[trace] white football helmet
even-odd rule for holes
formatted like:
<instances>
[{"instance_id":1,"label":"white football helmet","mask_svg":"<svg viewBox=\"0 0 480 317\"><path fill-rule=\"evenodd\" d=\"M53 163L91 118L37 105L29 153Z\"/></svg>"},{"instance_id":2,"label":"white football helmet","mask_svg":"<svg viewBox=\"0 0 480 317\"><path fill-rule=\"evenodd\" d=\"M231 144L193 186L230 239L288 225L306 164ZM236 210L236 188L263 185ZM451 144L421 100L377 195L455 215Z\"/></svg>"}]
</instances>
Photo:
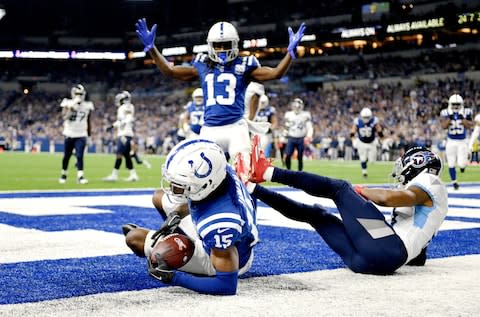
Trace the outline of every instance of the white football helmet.
<instances>
[{"instance_id":1,"label":"white football helmet","mask_svg":"<svg viewBox=\"0 0 480 317\"><path fill-rule=\"evenodd\" d=\"M78 98L82 100L82 101L85 100L86 92L86 91L83 85L79 84L77 84L71 88L71 98L74 99Z\"/></svg>"},{"instance_id":2,"label":"white football helmet","mask_svg":"<svg viewBox=\"0 0 480 317\"><path fill-rule=\"evenodd\" d=\"M221 148L215 143L211 141L203 139L190 139L178 143L168 154L162 169L162 188L169 194L180 198L187 198L193 201L199 201L205 198L218 188L226 176L226 171L227 163L225 155Z\"/></svg>"},{"instance_id":3,"label":"white football helmet","mask_svg":"<svg viewBox=\"0 0 480 317\"><path fill-rule=\"evenodd\" d=\"M197 88L193 91L192 95L192 99L195 105L200 106L202 105L204 100L203 97L203 91L201 88Z\"/></svg>"},{"instance_id":4,"label":"white football helmet","mask_svg":"<svg viewBox=\"0 0 480 317\"><path fill-rule=\"evenodd\" d=\"M371 119L373 115L371 109L366 107L364 107L360 112L360 116L363 122L366 123Z\"/></svg>"},{"instance_id":5,"label":"white football helmet","mask_svg":"<svg viewBox=\"0 0 480 317\"><path fill-rule=\"evenodd\" d=\"M265 109L269 104L269 99L267 95L261 95L259 99L259 101L258 108L261 109Z\"/></svg>"},{"instance_id":6,"label":"white football helmet","mask_svg":"<svg viewBox=\"0 0 480 317\"><path fill-rule=\"evenodd\" d=\"M296 113L298 114L299 113L303 110L304 105L303 100L299 99L301 98L296 98L292 101L291 106L292 110Z\"/></svg>"},{"instance_id":7,"label":"white football helmet","mask_svg":"<svg viewBox=\"0 0 480 317\"><path fill-rule=\"evenodd\" d=\"M115 105L118 107L124 104L131 103L131 96L129 92L127 91L122 91L122 92L116 95L115 98Z\"/></svg>"},{"instance_id":8,"label":"white football helmet","mask_svg":"<svg viewBox=\"0 0 480 317\"><path fill-rule=\"evenodd\" d=\"M239 51L238 47L239 37L236 28L230 23L221 21L223 22L218 22L211 27L208 33L207 39L208 49L208 55L211 60L217 63L225 64L231 61L237 57Z\"/></svg>"},{"instance_id":9,"label":"white football helmet","mask_svg":"<svg viewBox=\"0 0 480 317\"><path fill-rule=\"evenodd\" d=\"M451 95L448 101L448 111L451 113L455 112L459 112L463 111L464 103L463 98L458 94L454 94L452 95Z\"/></svg>"}]
</instances>

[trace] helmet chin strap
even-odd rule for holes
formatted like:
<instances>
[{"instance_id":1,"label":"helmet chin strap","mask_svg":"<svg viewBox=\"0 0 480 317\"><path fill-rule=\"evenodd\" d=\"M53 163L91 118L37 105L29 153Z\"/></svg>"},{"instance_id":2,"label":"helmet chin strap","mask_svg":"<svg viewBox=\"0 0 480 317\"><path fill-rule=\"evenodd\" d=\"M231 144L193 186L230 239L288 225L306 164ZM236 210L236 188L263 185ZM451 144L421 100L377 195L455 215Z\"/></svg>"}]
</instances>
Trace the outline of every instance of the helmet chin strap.
<instances>
[{"instance_id":1,"label":"helmet chin strap","mask_svg":"<svg viewBox=\"0 0 480 317\"><path fill-rule=\"evenodd\" d=\"M225 63L226 65L227 59L227 52L223 51L225 52L222 52L218 53L218 56L220 60L220 64L224 65Z\"/></svg>"}]
</instances>

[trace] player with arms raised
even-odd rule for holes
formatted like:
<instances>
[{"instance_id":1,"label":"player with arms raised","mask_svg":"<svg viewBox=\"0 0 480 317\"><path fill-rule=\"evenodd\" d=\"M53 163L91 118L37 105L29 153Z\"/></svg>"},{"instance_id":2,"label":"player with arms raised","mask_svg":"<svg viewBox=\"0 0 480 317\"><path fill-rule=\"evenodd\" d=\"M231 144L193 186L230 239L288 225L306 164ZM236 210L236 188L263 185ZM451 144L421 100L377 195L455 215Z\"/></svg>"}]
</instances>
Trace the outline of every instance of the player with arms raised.
<instances>
[{"instance_id":1,"label":"player with arms raised","mask_svg":"<svg viewBox=\"0 0 480 317\"><path fill-rule=\"evenodd\" d=\"M449 97L447 108L442 110L440 114L440 123L442 128L447 130L446 154L446 158L449 169L449 173L454 189L458 189L459 185L457 180L456 167L457 163L461 172L464 173L468 160L467 130L473 127L474 124L472 120L473 115L471 108L464 108L464 102L462 97L458 94L454 94Z\"/></svg>"},{"instance_id":2,"label":"player with arms raised","mask_svg":"<svg viewBox=\"0 0 480 317\"><path fill-rule=\"evenodd\" d=\"M74 149L77 161L76 165L77 169L77 183L82 184L87 184L88 180L84 176L84 154L87 141L87 137L91 135L91 113L94 109L93 103L85 100L86 95L86 91L83 85L79 84L71 88L71 99L67 98L63 99L60 105L62 109L62 113L64 120L64 126L63 133L65 137L64 146L64 155L62 161L62 166L61 175L59 179L59 184L65 184L67 177L67 171L69 162Z\"/></svg>"},{"instance_id":3,"label":"player with arms raised","mask_svg":"<svg viewBox=\"0 0 480 317\"><path fill-rule=\"evenodd\" d=\"M229 22L216 22L210 29L207 36L208 54L200 53L194 59L191 66L172 66L159 51L154 44L157 25L155 25L149 30L145 19L139 19L136 25L137 33L141 41L159 69L165 76L185 81L191 81L199 79L203 92L205 103L204 125L199 136L217 142L230 157L236 157L237 153L242 153L245 160L245 170L248 175L250 144L249 129L244 117L245 111L245 92L248 84L252 81L267 81L281 78L287 71L292 61L296 56L297 47L304 33L305 25L301 24L296 34L288 27L289 37L288 52L276 67L262 67L255 56L238 56L239 50L238 46L239 38L236 28Z\"/></svg>"},{"instance_id":4,"label":"player with arms raised","mask_svg":"<svg viewBox=\"0 0 480 317\"><path fill-rule=\"evenodd\" d=\"M211 141L203 139L192 139L180 142L167 155L163 169L162 189L156 191L153 197L153 203L165 221L163 226L156 232L130 224L123 226L127 244L137 256L147 256L149 274L167 284L184 287L201 293L221 295L232 295L236 293L238 276L246 272L251 266L253 259L253 247L258 241L258 233L256 225L256 205L242 183L226 160L224 152L218 145ZM158 256L155 264L150 259L157 241L178 228L196 242L193 256L185 265L176 270L172 270Z\"/></svg>"},{"instance_id":5,"label":"player with arms raised","mask_svg":"<svg viewBox=\"0 0 480 317\"><path fill-rule=\"evenodd\" d=\"M377 155L377 142L376 137L383 138L383 133L382 128L377 117L373 116L372 112L370 108L365 107L360 111L360 116L354 119L354 122L351 130L350 137L354 139L352 143L357 149L361 165L363 178L368 176L367 165L368 162L375 162Z\"/></svg>"}]
</instances>

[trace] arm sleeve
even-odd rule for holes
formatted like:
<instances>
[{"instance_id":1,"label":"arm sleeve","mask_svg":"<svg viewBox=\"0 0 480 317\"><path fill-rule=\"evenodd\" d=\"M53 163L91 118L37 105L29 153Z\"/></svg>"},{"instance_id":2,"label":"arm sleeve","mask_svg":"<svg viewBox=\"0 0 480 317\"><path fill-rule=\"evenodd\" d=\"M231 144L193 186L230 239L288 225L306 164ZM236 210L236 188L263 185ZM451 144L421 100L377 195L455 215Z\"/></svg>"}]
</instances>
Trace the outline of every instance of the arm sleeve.
<instances>
[{"instance_id":1,"label":"arm sleeve","mask_svg":"<svg viewBox=\"0 0 480 317\"><path fill-rule=\"evenodd\" d=\"M237 290L238 276L238 271L230 272L219 272L218 270L216 276L210 277L203 277L195 276L191 274L180 271L177 271L173 279L172 285L177 286L181 286L195 291L200 293L214 295L235 295Z\"/></svg>"}]
</instances>

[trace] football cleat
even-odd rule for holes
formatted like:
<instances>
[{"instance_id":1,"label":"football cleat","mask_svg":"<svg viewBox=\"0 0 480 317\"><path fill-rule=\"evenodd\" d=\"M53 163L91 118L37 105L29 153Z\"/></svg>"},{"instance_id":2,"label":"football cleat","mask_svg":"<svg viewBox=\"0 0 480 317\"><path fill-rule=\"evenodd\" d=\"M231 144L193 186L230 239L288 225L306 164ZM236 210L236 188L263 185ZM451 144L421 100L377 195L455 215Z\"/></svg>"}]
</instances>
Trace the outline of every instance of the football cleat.
<instances>
[{"instance_id":1,"label":"football cleat","mask_svg":"<svg viewBox=\"0 0 480 317\"><path fill-rule=\"evenodd\" d=\"M61 175L61 176L58 181L59 181L60 184L65 184L66 182L67 176L65 175Z\"/></svg>"},{"instance_id":2,"label":"football cleat","mask_svg":"<svg viewBox=\"0 0 480 317\"><path fill-rule=\"evenodd\" d=\"M256 183L264 182L265 180L263 176L268 167L272 167L272 161L266 158L264 152L261 148L260 143L260 135L255 135L253 139L251 156L250 163L251 164L250 171L250 176L249 181Z\"/></svg>"},{"instance_id":3,"label":"football cleat","mask_svg":"<svg viewBox=\"0 0 480 317\"><path fill-rule=\"evenodd\" d=\"M143 160L143 163L147 169L151 169L152 166L151 165L147 160Z\"/></svg>"},{"instance_id":4,"label":"football cleat","mask_svg":"<svg viewBox=\"0 0 480 317\"><path fill-rule=\"evenodd\" d=\"M453 185L454 190L458 190L459 188L459 184L456 182L454 182Z\"/></svg>"},{"instance_id":5,"label":"football cleat","mask_svg":"<svg viewBox=\"0 0 480 317\"><path fill-rule=\"evenodd\" d=\"M78 178L77 181L78 184L87 184L88 182L89 181L82 176Z\"/></svg>"},{"instance_id":6,"label":"football cleat","mask_svg":"<svg viewBox=\"0 0 480 317\"><path fill-rule=\"evenodd\" d=\"M132 223L127 223L129 224L122 225L122 231L125 237L131 230L138 228L138 226L137 225Z\"/></svg>"},{"instance_id":7,"label":"football cleat","mask_svg":"<svg viewBox=\"0 0 480 317\"><path fill-rule=\"evenodd\" d=\"M114 182L118 180L118 176L112 174L108 176L103 178L102 180L105 181L110 182Z\"/></svg>"},{"instance_id":8,"label":"football cleat","mask_svg":"<svg viewBox=\"0 0 480 317\"><path fill-rule=\"evenodd\" d=\"M139 177L136 175L130 175L130 176L124 179L124 181L129 182L134 182L139 180Z\"/></svg>"},{"instance_id":9,"label":"football cleat","mask_svg":"<svg viewBox=\"0 0 480 317\"><path fill-rule=\"evenodd\" d=\"M239 152L238 152L235 157L234 162L234 168L237 175L244 184L248 183L249 174L248 176L248 171L245 165L245 162L243 158L243 154Z\"/></svg>"}]
</instances>

